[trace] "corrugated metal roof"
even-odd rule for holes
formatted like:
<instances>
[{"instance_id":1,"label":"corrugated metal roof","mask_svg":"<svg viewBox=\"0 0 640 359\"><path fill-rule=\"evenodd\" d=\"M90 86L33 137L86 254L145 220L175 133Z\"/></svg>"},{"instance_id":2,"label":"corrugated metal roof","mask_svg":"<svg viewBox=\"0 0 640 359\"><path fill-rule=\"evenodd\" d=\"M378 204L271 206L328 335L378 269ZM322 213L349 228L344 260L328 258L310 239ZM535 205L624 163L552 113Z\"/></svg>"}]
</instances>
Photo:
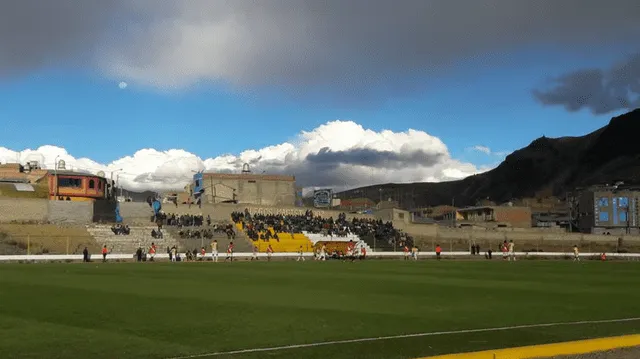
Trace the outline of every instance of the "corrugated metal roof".
<instances>
[{"instance_id":1,"label":"corrugated metal roof","mask_svg":"<svg viewBox=\"0 0 640 359\"><path fill-rule=\"evenodd\" d=\"M24 192L35 192L35 190L33 186L29 184L23 183L15 183L14 186L15 187L17 191Z\"/></svg>"}]
</instances>

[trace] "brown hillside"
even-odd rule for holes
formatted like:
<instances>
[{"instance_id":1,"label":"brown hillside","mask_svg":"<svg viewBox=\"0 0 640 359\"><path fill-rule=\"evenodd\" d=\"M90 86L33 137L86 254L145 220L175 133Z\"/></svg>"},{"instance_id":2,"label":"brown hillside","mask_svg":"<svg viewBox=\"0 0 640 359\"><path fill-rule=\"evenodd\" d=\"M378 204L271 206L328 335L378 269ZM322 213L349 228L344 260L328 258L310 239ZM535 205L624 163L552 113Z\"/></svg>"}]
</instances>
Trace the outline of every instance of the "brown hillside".
<instances>
[{"instance_id":1,"label":"brown hillside","mask_svg":"<svg viewBox=\"0 0 640 359\"><path fill-rule=\"evenodd\" d=\"M640 128L640 108L626 114L613 118L607 126L581 137L539 138L526 147L512 153L496 169L457 181L434 183L387 184L359 188L339 193L340 198L349 198L357 193L376 201L381 195L378 189L382 189L382 197L391 197L399 201L402 208L415 208L447 204L451 204L454 198L456 205L475 205L478 200L489 200L499 203L525 198L556 196L562 198L565 192L581 186L585 186L623 181L628 184L640 184L640 146L636 143Z\"/></svg>"}]
</instances>

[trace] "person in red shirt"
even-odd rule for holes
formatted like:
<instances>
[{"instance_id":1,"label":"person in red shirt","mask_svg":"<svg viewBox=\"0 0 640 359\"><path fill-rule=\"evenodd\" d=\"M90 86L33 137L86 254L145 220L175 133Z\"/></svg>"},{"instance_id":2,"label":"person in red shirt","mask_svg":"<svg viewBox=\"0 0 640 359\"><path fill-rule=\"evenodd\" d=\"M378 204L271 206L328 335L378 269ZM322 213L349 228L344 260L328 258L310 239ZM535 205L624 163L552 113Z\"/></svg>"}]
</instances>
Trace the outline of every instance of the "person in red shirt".
<instances>
[{"instance_id":1,"label":"person in red shirt","mask_svg":"<svg viewBox=\"0 0 640 359\"><path fill-rule=\"evenodd\" d=\"M201 261L204 261L206 257L206 251L204 247L202 247L201 250Z\"/></svg>"},{"instance_id":2,"label":"person in red shirt","mask_svg":"<svg viewBox=\"0 0 640 359\"><path fill-rule=\"evenodd\" d=\"M441 254L442 250L439 244L437 244L435 249L436 255L437 260L440 260L441 258Z\"/></svg>"},{"instance_id":3,"label":"person in red shirt","mask_svg":"<svg viewBox=\"0 0 640 359\"><path fill-rule=\"evenodd\" d=\"M225 263L228 260L233 261L233 246L234 248L233 242L230 242L227 249L227 255L225 259Z\"/></svg>"},{"instance_id":4,"label":"person in red shirt","mask_svg":"<svg viewBox=\"0 0 640 359\"><path fill-rule=\"evenodd\" d=\"M157 248L155 244L156 243L152 243L150 248L149 249L149 253L150 261L154 261L155 253L156 255Z\"/></svg>"},{"instance_id":5,"label":"person in red shirt","mask_svg":"<svg viewBox=\"0 0 640 359\"><path fill-rule=\"evenodd\" d=\"M408 260L409 258L409 250L408 246L405 245L403 248L404 256L404 260Z\"/></svg>"},{"instance_id":6,"label":"person in red shirt","mask_svg":"<svg viewBox=\"0 0 640 359\"><path fill-rule=\"evenodd\" d=\"M366 249L363 245L360 250L361 254L360 256L360 260L364 260L366 257Z\"/></svg>"},{"instance_id":7,"label":"person in red shirt","mask_svg":"<svg viewBox=\"0 0 640 359\"><path fill-rule=\"evenodd\" d=\"M274 251L271 245L269 244L267 248L267 260L270 261L271 259L271 257L274 252Z\"/></svg>"},{"instance_id":8,"label":"person in red shirt","mask_svg":"<svg viewBox=\"0 0 640 359\"><path fill-rule=\"evenodd\" d=\"M508 245L506 240L505 240L502 245L502 248L501 248L503 255L503 260L507 260L508 258Z\"/></svg>"},{"instance_id":9,"label":"person in red shirt","mask_svg":"<svg viewBox=\"0 0 640 359\"><path fill-rule=\"evenodd\" d=\"M103 262L106 262L106 258L108 253L108 250L106 245L104 245L102 249Z\"/></svg>"}]
</instances>

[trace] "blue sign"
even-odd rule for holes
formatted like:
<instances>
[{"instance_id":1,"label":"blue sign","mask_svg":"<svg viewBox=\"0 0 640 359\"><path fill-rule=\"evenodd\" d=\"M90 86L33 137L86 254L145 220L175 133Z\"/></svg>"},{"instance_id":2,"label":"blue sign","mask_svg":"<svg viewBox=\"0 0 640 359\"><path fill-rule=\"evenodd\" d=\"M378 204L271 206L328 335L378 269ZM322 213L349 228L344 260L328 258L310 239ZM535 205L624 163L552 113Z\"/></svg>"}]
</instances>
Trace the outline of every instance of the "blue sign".
<instances>
[{"instance_id":1,"label":"blue sign","mask_svg":"<svg viewBox=\"0 0 640 359\"><path fill-rule=\"evenodd\" d=\"M118 202L116 205L115 211L115 215L116 223L122 223L123 219L121 215L120 214L120 207Z\"/></svg>"},{"instance_id":2,"label":"blue sign","mask_svg":"<svg viewBox=\"0 0 640 359\"><path fill-rule=\"evenodd\" d=\"M330 189L322 189L320 190L315 190L313 196L314 203L314 207L330 207L332 202L332 190Z\"/></svg>"}]
</instances>

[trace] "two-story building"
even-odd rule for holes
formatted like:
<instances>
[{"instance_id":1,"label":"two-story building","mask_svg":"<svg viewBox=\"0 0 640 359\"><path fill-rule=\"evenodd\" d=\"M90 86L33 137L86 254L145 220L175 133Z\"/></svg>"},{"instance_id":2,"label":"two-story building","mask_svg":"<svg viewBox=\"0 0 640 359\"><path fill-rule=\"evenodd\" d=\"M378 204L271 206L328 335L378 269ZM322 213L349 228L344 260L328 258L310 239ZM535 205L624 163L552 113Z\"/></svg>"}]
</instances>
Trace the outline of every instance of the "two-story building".
<instances>
[{"instance_id":1,"label":"two-story building","mask_svg":"<svg viewBox=\"0 0 640 359\"><path fill-rule=\"evenodd\" d=\"M577 208L574 209L580 231L584 233L603 234L613 234L640 233L640 213L639 209L640 203L640 188L610 186L610 187L603 186L590 188L580 193L577 199Z\"/></svg>"}]
</instances>

